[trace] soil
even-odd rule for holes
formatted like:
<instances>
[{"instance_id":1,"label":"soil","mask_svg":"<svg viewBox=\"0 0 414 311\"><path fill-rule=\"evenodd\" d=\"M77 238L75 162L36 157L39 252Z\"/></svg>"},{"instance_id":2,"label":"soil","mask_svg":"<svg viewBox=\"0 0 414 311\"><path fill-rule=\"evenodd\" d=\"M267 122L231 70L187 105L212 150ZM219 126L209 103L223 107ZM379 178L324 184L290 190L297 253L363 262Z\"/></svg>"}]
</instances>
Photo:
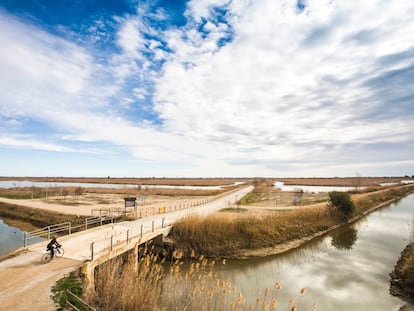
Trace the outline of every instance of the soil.
<instances>
[{"instance_id":1,"label":"soil","mask_svg":"<svg viewBox=\"0 0 414 311\"><path fill-rule=\"evenodd\" d=\"M56 280L61 278L70 272L75 270L80 267L80 262L75 260L64 258L59 258L54 260L47 264L41 264L40 259L42 254L34 252L26 252L25 254L4 260L0 262L0 296L0 310L36 311L55 310L56 308L50 298L51 288L55 284Z\"/></svg>"},{"instance_id":2,"label":"soil","mask_svg":"<svg viewBox=\"0 0 414 311\"><path fill-rule=\"evenodd\" d=\"M405 300L412 302L414 302L414 243L411 243L403 250L398 261L397 262L393 272L390 273L390 292L392 295L400 297Z\"/></svg>"}]
</instances>

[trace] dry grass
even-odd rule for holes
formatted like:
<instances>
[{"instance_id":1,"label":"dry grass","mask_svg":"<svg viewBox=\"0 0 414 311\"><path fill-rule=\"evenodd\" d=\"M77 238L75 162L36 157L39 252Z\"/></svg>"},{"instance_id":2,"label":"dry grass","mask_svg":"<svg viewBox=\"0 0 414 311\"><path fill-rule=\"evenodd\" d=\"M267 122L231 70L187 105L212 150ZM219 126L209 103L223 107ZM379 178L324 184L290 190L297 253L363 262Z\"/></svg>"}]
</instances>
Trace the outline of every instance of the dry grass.
<instances>
[{"instance_id":1,"label":"dry grass","mask_svg":"<svg viewBox=\"0 0 414 311\"><path fill-rule=\"evenodd\" d=\"M85 220L84 221L85 217L72 215L63 214L42 210L0 202L0 216L3 217L14 220L19 220L27 222L33 225L38 228L44 227L52 224L56 224L66 222L70 222L74 226L84 224Z\"/></svg>"},{"instance_id":2,"label":"dry grass","mask_svg":"<svg viewBox=\"0 0 414 311\"><path fill-rule=\"evenodd\" d=\"M96 305L101 311L117 310L121 311L138 310L148 311L175 310L179 311L186 310L202 311L225 310L267 310L271 311L277 309L278 296L282 287L279 283L275 283L274 287L264 289L254 302L247 305L241 292L227 280L218 279L215 269L216 262L207 260L203 257L195 259L189 266L184 269L181 261L173 264L160 263L154 255L146 255L138 264L136 268L130 263L113 262L100 268L96 278L96 292L94 296L88 297L89 303ZM299 310L292 300L288 310ZM300 289L300 296L305 295L306 289ZM226 264L223 260L221 264Z\"/></svg>"},{"instance_id":3,"label":"dry grass","mask_svg":"<svg viewBox=\"0 0 414 311\"><path fill-rule=\"evenodd\" d=\"M320 205L313 208L279 211L260 216L255 216L239 214L218 214L214 216L207 217L191 216L175 224L171 233L172 238L176 241L177 247L183 250L187 255L193 250L199 254L203 254L209 257L238 257L243 250L252 250L269 247L288 242L292 240L308 237L346 222L343 218L329 212L326 205ZM414 185L406 185L364 194L354 195L353 199L356 205L356 210L353 216L357 217L377 205L403 196L414 190Z\"/></svg>"},{"instance_id":4,"label":"dry grass","mask_svg":"<svg viewBox=\"0 0 414 311\"><path fill-rule=\"evenodd\" d=\"M231 215L216 215L208 218L196 216L192 216L184 219L176 224L173 228L171 235L180 247L188 253L192 250L210 257L229 257L236 256L240 250L249 249L258 249L272 246L296 239L308 236L320 231L326 230L335 223L334 219L328 215L325 207L316 207L303 210L293 211L279 211L260 217L254 217L246 215L235 214Z\"/></svg>"}]
</instances>

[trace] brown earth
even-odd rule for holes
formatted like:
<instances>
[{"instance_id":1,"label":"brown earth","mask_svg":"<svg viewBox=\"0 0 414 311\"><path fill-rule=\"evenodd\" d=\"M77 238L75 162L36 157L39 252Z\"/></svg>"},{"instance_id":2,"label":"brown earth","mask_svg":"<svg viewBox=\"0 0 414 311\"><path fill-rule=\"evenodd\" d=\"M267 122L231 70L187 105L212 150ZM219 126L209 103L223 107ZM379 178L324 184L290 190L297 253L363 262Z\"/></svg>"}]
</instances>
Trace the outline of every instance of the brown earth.
<instances>
[{"instance_id":1,"label":"brown earth","mask_svg":"<svg viewBox=\"0 0 414 311\"><path fill-rule=\"evenodd\" d=\"M60 258L53 260L47 264L41 264L40 259L43 254L35 252L28 252L20 256L7 259L0 262L0 310L38 311L51 310L55 310L56 308L50 298L51 288L55 284L56 280L61 278L70 272L75 270L80 267L81 262L75 260L64 258ZM36 275L35 279L32 275Z\"/></svg>"}]
</instances>

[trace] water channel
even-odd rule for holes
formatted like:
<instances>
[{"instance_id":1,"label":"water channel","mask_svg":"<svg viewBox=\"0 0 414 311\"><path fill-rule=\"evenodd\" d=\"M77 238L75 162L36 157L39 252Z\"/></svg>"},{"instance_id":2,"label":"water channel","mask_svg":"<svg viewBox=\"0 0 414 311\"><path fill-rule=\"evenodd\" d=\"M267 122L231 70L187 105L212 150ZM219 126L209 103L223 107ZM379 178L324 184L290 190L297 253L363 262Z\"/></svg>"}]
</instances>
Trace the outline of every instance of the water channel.
<instances>
[{"instance_id":1,"label":"water channel","mask_svg":"<svg viewBox=\"0 0 414 311\"><path fill-rule=\"evenodd\" d=\"M315 310L321 311L342 310L364 311L369 310L382 311L397 310L405 303L389 294L389 274L392 270L403 248L409 243L413 236L414 193L387 207L372 213L368 216L354 223L308 243L301 247L285 254L256 259L227 261L226 265L216 264L216 271L221 279L228 280L243 294L247 306L255 303L257 297L261 297L266 288L273 289L276 282L283 284L278 296L278 310L288 310L289 299L294 299L299 306L299 310L313 310L312 305L316 305ZM0 256L21 246L21 230L7 225L0 219ZM305 295L300 294L301 288L308 288Z\"/></svg>"},{"instance_id":2,"label":"water channel","mask_svg":"<svg viewBox=\"0 0 414 311\"><path fill-rule=\"evenodd\" d=\"M273 289L276 282L282 283L282 288L279 294L279 310L288 310L288 303L291 298L301 305L299 310L313 310L311 305L316 304L316 310L323 311L358 310L365 311L370 310L381 311L397 310L405 303L389 294L389 275L405 246L409 243L413 233L414 193L394 204L372 213L368 216L354 223L315 240L297 249L284 254L257 259L227 262L225 266L217 265L217 271L222 279L228 280L245 296L247 306L255 302L257 297L262 297L265 288ZM300 295L301 288L307 288L306 295Z\"/></svg>"},{"instance_id":3,"label":"water channel","mask_svg":"<svg viewBox=\"0 0 414 311\"><path fill-rule=\"evenodd\" d=\"M11 180L9 181L0 181L0 188L5 188L34 187L46 188L49 187L71 187L94 188L134 188L145 189L149 188L170 189L202 190L217 190L222 189L226 185L220 186L196 186L160 185L155 185L123 184L97 183L75 182L49 182L23 181L19 181ZM237 182L231 185L243 184L241 182Z\"/></svg>"}]
</instances>

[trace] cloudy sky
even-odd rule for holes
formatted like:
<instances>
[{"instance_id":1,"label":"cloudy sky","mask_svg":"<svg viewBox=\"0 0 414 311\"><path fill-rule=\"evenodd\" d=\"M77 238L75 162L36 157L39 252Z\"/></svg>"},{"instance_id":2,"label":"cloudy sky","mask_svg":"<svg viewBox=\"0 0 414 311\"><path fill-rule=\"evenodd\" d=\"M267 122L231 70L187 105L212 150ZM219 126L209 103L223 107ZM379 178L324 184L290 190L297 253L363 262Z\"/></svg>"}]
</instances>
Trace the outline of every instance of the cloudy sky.
<instances>
[{"instance_id":1,"label":"cloudy sky","mask_svg":"<svg viewBox=\"0 0 414 311\"><path fill-rule=\"evenodd\" d=\"M363 176L414 175L414 2L403 0L188 0L143 1L113 0L0 0L0 176L149 176L164 177L269 176Z\"/></svg>"}]
</instances>

